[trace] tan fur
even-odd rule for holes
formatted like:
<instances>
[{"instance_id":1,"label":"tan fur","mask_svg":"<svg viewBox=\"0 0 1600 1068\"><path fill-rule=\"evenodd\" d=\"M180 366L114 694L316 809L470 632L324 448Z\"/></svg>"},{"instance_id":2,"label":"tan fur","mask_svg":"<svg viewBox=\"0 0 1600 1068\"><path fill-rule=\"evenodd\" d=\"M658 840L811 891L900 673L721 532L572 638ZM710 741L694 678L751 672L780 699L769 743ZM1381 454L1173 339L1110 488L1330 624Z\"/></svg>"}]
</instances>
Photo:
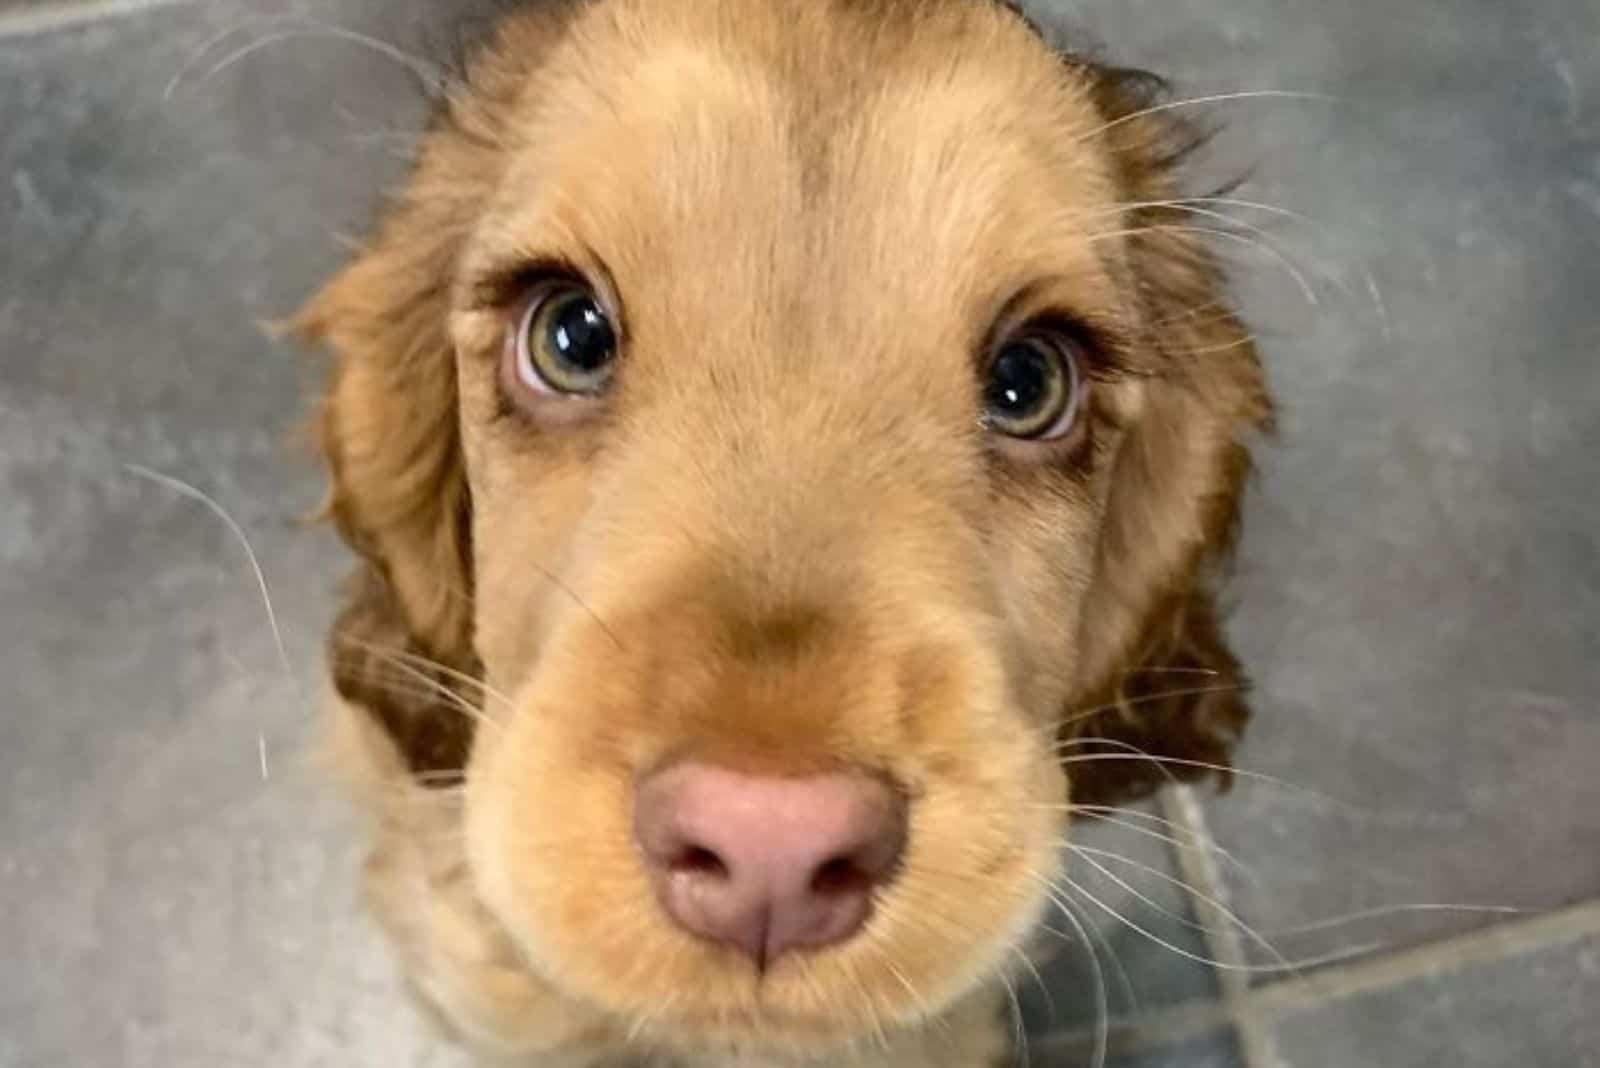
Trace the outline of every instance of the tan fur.
<instances>
[{"instance_id":1,"label":"tan fur","mask_svg":"<svg viewBox=\"0 0 1600 1068\"><path fill-rule=\"evenodd\" d=\"M1172 208L1125 206L1179 196L1169 165L1183 132L1142 108L1136 80L1058 56L1016 14L989 0L600 0L527 6L507 15L426 137L415 173L364 250L303 312L299 326L337 356L319 421L339 530L367 562L333 637L339 750L377 820L368 892L418 991L452 1032L487 1056L553 1068L602 1064L948 1066L999 1064L1007 1048L999 982L1043 910L1066 822L1061 801L1111 803L1153 788L1165 773L1132 761L1061 765L1057 738L1224 763L1246 715L1211 597L1248 464L1242 436L1267 422L1269 406L1249 336L1221 302L1217 269ZM631 786L638 774L683 753L778 774L852 765L889 775L913 799L908 853L862 935L835 948L783 958L761 978L737 955L685 935L660 914L631 841ZM1127 368L1093 381L1087 435L1072 451L999 440L978 426L978 361L1001 308L1020 292L1028 313L1069 308L1115 339ZM552 259L572 265L622 310L623 359L614 388L580 418L507 415L498 368L519 295L502 291L507 272ZM1206 687L1178 686L1148 668L1205 670Z\"/></svg>"}]
</instances>

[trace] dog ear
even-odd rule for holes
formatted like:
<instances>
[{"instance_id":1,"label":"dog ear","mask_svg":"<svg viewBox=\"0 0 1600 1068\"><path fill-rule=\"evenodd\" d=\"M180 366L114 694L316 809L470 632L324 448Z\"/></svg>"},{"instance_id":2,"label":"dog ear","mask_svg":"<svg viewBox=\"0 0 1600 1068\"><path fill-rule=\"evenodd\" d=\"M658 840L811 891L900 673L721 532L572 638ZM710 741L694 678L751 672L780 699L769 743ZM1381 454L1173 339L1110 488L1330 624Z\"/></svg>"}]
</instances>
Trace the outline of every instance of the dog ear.
<instances>
[{"instance_id":1,"label":"dog ear","mask_svg":"<svg viewBox=\"0 0 1600 1068\"><path fill-rule=\"evenodd\" d=\"M406 192L391 204L373 242L361 251L302 309L292 326L302 340L328 348L333 361L315 418L315 437L331 481L323 511L363 561L331 637L329 655L338 692L379 719L415 770L433 772L461 766L469 738L453 725L464 717L436 706L445 699L409 673L434 660L453 670L465 670L471 659L471 558L468 493L458 432L454 354L448 335L448 296L461 224L428 189L439 184L445 169L437 143L428 147Z\"/></svg>"},{"instance_id":2,"label":"dog ear","mask_svg":"<svg viewBox=\"0 0 1600 1068\"><path fill-rule=\"evenodd\" d=\"M1115 456L1094 576L1081 625L1082 667L1093 694L1062 726L1068 757L1120 752L1120 759L1071 764L1075 803L1117 803L1145 793L1172 777L1193 779L1205 771L1193 764L1158 763L1162 757L1224 766L1249 714L1243 698L1244 678L1221 633L1213 589L1233 544L1240 497L1250 469L1247 437L1271 426L1271 403L1251 335L1226 302L1222 274L1185 209L1175 170L1203 138L1159 110L1161 83L1141 73L1093 71L1106 127L1102 133L1125 191L1131 283L1153 372L1141 382L1140 406Z\"/></svg>"},{"instance_id":3,"label":"dog ear","mask_svg":"<svg viewBox=\"0 0 1600 1068\"><path fill-rule=\"evenodd\" d=\"M460 80L445 91L408 180L386 206L374 235L297 315L290 328L302 341L328 349L333 361L315 416L315 437L331 481L323 512L363 561L331 637L330 658L339 694L377 716L416 772L459 772L470 747L471 721L453 687L479 673L472 642L473 577L469 495L459 431L455 355L448 326L457 262L479 211L499 180L506 129L531 73L562 33L556 5L540 7L501 23L495 40L471 58Z\"/></svg>"}]
</instances>

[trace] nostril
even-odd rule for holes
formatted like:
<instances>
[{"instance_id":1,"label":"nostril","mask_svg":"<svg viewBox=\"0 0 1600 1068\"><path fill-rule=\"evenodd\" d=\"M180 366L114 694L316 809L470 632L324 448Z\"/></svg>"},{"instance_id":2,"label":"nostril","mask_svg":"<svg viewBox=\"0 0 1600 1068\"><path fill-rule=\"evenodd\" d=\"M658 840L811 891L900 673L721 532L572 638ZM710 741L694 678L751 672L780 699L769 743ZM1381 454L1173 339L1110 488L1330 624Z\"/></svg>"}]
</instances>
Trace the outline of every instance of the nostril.
<instances>
[{"instance_id":1,"label":"nostril","mask_svg":"<svg viewBox=\"0 0 1600 1068\"><path fill-rule=\"evenodd\" d=\"M723 859L711 850L704 847L691 845L683 848L669 864L670 870L676 874L688 874L717 879L725 879L729 877L729 868Z\"/></svg>"},{"instance_id":2,"label":"nostril","mask_svg":"<svg viewBox=\"0 0 1600 1068\"><path fill-rule=\"evenodd\" d=\"M810 891L820 897L833 897L850 896L863 893L871 889L875 881L851 856L837 856L827 861L816 869L810 882Z\"/></svg>"}]
</instances>

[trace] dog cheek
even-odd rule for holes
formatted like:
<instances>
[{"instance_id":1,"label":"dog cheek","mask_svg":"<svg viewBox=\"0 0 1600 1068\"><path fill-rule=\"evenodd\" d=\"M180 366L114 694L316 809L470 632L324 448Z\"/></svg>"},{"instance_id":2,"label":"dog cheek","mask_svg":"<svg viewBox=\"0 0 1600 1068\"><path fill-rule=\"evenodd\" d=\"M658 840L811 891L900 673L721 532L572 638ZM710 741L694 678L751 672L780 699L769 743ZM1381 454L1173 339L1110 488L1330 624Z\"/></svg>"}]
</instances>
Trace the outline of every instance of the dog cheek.
<instances>
[{"instance_id":1,"label":"dog cheek","mask_svg":"<svg viewBox=\"0 0 1600 1068\"><path fill-rule=\"evenodd\" d=\"M1078 637L1086 592L1091 581L1094 538L1092 505L1063 501L1031 502L1022 513L1006 517L998 543L1005 546L1004 556L994 565L1006 630L1005 647L1006 662L1018 702L1027 721L1038 726L1057 716L1078 675Z\"/></svg>"}]
</instances>

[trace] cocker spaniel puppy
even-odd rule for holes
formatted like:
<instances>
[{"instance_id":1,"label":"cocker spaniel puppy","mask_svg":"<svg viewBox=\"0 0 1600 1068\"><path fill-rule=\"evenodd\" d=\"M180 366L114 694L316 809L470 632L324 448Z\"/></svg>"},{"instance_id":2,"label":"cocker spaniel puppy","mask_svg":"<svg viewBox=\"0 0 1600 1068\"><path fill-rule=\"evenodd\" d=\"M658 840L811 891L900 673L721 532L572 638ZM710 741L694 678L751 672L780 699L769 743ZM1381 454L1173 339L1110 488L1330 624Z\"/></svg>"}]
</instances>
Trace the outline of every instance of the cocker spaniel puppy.
<instances>
[{"instance_id":1,"label":"cocker spaniel puppy","mask_svg":"<svg viewBox=\"0 0 1600 1068\"><path fill-rule=\"evenodd\" d=\"M334 356L319 415L333 520L363 562L332 636L338 756L375 816L368 893L419 995L451 1032L484 1055L538 1067L632 1064L973 1067L1005 1064L1010 1036L1002 982L1047 907L1075 807L1119 802L1226 759L1247 716L1212 597L1248 465L1246 443L1271 408L1250 336L1230 310L1173 170L1194 137L1152 102L1152 81L1058 51L1016 9L994 0L554 0L511 6L441 104L410 177L367 243L299 316L299 330Z\"/></svg>"}]
</instances>

